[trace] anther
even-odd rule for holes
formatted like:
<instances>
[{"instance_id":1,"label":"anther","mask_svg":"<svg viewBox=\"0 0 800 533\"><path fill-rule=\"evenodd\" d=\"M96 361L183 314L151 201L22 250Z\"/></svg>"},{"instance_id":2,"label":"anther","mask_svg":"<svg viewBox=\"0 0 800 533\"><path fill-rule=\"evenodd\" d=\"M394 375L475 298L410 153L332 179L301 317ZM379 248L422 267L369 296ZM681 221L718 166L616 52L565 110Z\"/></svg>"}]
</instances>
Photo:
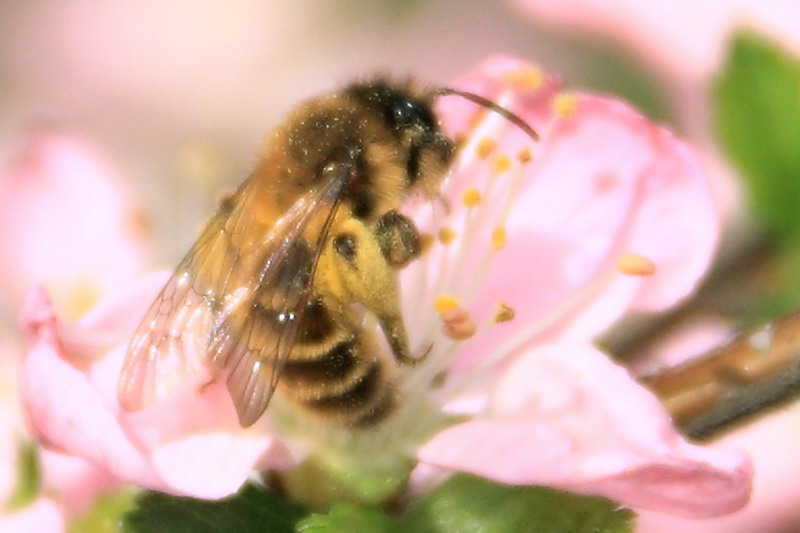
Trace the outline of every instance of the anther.
<instances>
[{"instance_id":1,"label":"anther","mask_svg":"<svg viewBox=\"0 0 800 533\"><path fill-rule=\"evenodd\" d=\"M440 315L453 310L460 308L460 303L455 297L447 295L443 295L438 297L434 301L434 308Z\"/></svg>"},{"instance_id":2,"label":"anther","mask_svg":"<svg viewBox=\"0 0 800 533\"><path fill-rule=\"evenodd\" d=\"M641 255L630 253L621 256L617 261L617 268L624 274L634 276L649 276L655 273L656 269L655 263L650 259Z\"/></svg>"},{"instance_id":3,"label":"anther","mask_svg":"<svg viewBox=\"0 0 800 533\"><path fill-rule=\"evenodd\" d=\"M506 154L501 154L496 159L493 166L493 170L495 174L500 174L510 169L511 165L511 160Z\"/></svg>"},{"instance_id":4,"label":"anther","mask_svg":"<svg viewBox=\"0 0 800 533\"><path fill-rule=\"evenodd\" d=\"M450 228L444 227L439 232L439 239L442 244L448 245L454 241L457 235L457 234L454 230Z\"/></svg>"},{"instance_id":5,"label":"anther","mask_svg":"<svg viewBox=\"0 0 800 533\"><path fill-rule=\"evenodd\" d=\"M498 303L493 319L495 323L499 323L506 322L513 320L515 318L516 310L506 303L502 301Z\"/></svg>"},{"instance_id":6,"label":"anther","mask_svg":"<svg viewBox=\"0 0 800 533\"><path fill-rule=\"evenodd\" d=\"M566 93L556 96L553 102L553 109L556 114L564 118L567 118L573 116L577 110L577 98L571 94Z\"/></svg>"},{"instance_id":7,"label":"anther","mask_svg":"<svg viewBox=\"0 0 800 533\"><path fill-rule=\"evenodd\" d=\"M525 90L536 90L543 84L544 77L540 69L532 67L524 67L507 71L502 76L505 85L511 88Z\"/></svg>"},{"instance_id":8,"label":"anther","mask_svg":"<svg viewBox=\"0 0 800 533\"><path fill-rule=\"evenodd\" d=\"M504 248L507 242L507 232L504 226L499 226L494 229L491 236L492 246L497 250Z\"/></svg>"},{"instance_id":9,"label":"anther","mask_svg":"<svg viewBox=\"0 0 800 533\"><path fill-rule=\"evenodd\" d=\"M517 160L522 164L526 164L531 161L533 157L529 147L525 146L519 151L517 155Z\"/></svg>"},{"instance_id":10,"label":"anther","mask_svg":"<svg viewBox=\"0 0 800 533\"><path fill-rule=\"evenodd\" d=\"M475 335L477 330L477 326L466 309L459 307L440 314L443 322L442 330L443 334L452 340L457 341L465 340Z\"/></svg>"},{"instance_id":11,"label":"anther","mask_svg":"<svg viewBox=\"0 0 800 533\"><path fill-rule=\"evenodd\" d=\"M426 233L422 233L420 236L420 253L423 254L427 252L433 245L436 239L433 235Z\"/></svg>"},{"instance_id":12,"label":"anther","mask_svg":"<svg viewBox=\"0 0 800 533\"><path fill-rule=\"evenodd\" d=\"M480 159L484 159L488 157L497 147L497 142L490 138L486 137L479 141L476 147L476 154Z\"/></svg>"},{"instance_id":13,"label":"anther","mask_svg":"<svg viewBox=\"0 0 800 533\"><path fill-rule=\"evenodd\" d=\"M467 207L473 207L479 204L481 200L481 193L475 188L469 188L464 194L462 198L462 203Z\"/></svg>"}]
</instances>

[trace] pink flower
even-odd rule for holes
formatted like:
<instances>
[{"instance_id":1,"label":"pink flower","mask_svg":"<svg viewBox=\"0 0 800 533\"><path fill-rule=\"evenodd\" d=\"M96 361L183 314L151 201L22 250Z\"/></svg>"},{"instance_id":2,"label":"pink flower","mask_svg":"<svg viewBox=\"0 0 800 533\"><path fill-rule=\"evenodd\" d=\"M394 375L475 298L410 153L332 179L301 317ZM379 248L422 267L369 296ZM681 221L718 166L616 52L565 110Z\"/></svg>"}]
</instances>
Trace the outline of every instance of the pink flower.
<instances>
[{"instance_id":1,"label":"pink flower","mask_svg":"<svg viewBox=\"0 0 800 533\"><path fill-rule=\"evenodd\" d=\"M691 516L711 516L731 512L747 502L751 474L748 459L740 453L694 447L679 437L659 402L593 345L592 339L628 311L661 311L689 293L708 264L717 239L718 221L705 178L687 147L619 102L586 94L560 94L557 81L513 58L494 57L454 85L487 97L516 112L541 134L539 144L501 116L452 95L441 101L440 115L449 132L467 136L461 157L442 189L443 205L413 202L407 209L422 230L440 236L421 258L401 272L402 306L413 349L428 356L416 367L397 370L398 410L374 431L350 431L286 416L286 406L274 400L266 416L250 429L240 429L227 392L203 373L186 381L174 394L138 413L124 413L117 403L115 387L127 338L165 278L144 278L75 323L60 322L42 290L31 293L22 315L30 343L23 373L23 398L34 428L44 441L103 466L116 476L150 488L216 499L235 491L254 469L286 470L309 455L363 500L379 501L405 484L409 457L419 461L416 483L431 469L468 472L508 484L550 486L581 493L605 495L626 505ZM476 330L461 341L439 332L442 318L453 326L453 310L439 317L434 305L454 307Z\"/></svg>"},{"instance_id":2,"label":"pink flower","mask_svg":"<svg viewBox=\"0 0 800 533\"><path fill-rule=\"evenodd\" d=\"M48 132L32 132L3 169L0 185L0 290L14 307L18 306L26 293L37 284L44 284L63 312L72 317L85 313L107 292L140 272L146 260L144 230L140 213L134 207L130 194L114 171L92 150L74 139Z\"/></svg>"},{"instance_id":3,"label":"pink flower","mask_svg":"<svg viewBox=\"0 0 800 533\"><path fill-rule=\"evenodd\" d=\"M671 76L678 76L683 81L705 79L718 68L724 54L726 43L732 32L741 27L754 27L772 35L780 36L784 42L800 50L800 29L796 23L797 3L791 0L773 0L765 2L755 2L748 0L713 0L700 3L680 2L637 2L633 0L510 0L521 9L537 17L604 34L625 44L629 49L662 69Z\"/></svg>"},{"instance_id":4,"label":"pink flower","mask_svg":"<svg viewBox=\"0 0 800 533\"><path fill-rule=\"evenodd\" d=\"M60 311L68 316L82 314L99 300L107 289L131 277L144 263L144 234L136 219L131 198L109 167L95 152L78 141L51 132L31 131L0 171L0 304L18 307L25 293L37 283L44 283L58 299ZM0 472L0 531L60 531L64 529L64 518L86 513L100 494L117 488L118 482L101 468L78 458L42 449L36 450L42 491L20 508L6 508L20 477L19 458L25 444L31 440L20 411L18 383L22 350L17 339L7 339L0 349Z\"/></svg>"}]
</instances>

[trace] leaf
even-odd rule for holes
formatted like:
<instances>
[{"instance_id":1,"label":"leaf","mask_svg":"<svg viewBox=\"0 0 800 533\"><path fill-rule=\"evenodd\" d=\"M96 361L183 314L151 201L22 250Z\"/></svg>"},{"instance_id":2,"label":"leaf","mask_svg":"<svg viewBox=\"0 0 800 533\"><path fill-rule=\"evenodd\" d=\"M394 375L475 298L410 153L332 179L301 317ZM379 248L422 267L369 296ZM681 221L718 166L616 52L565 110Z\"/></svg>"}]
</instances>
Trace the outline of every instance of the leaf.
<instances>
[{"instance_id":1,"label":"leaf","mask_svg":"<svg viewBox=\"0 0 800 533\"><path fill-rule=\"evenodd\" d=\"M264 487L248 484L233 497L218 501L211 501L188 498L182 498L155 492L144 493L137 501L137 508L123 517L121 530L127 533L161 533L167 531L171 533L188 532L197 533L248 532L290 533L294 532L296 523L307 514L307 510L293 503L286 501Z\"/></svg>"},{"instance_id":2,"label":"leaf","mask_svg":"<svg viewBox=\"0 0 800 533\"><path fill-rule=\"evenodd\" d=\"M95 501L90 511L84 515L71 520L68 525L68 532L73 533L110 533L120 530L120 517L134 507L134 492L130 490L122 490L116 493L108 493L101 496Z\"/></svg>"},{"instance_id":3,"label":"leaf","mask_svg":"<svg viewBox=\"0 0 800 533\"><path fill-rule=\"evenodd\" d=\"M617 504L603 498L579 496L539 487L517 487L498 484L480 478L464 475L456 475L437 488L422 501L399 519L400 531L413 531L417 533L534 533L622 533L632 531L633 512L619 508Z\"/></svg>"},{"instance_id":4,"label":"leaf","mask_svg":"<svg viewBox=\"0 0 800 533\"><path fill-rule=\"evenodd\" d=\"M754 33L740 32L733 38L726 63L714 86L713 118L718 137L743 175L753 211L761 224L772 236L782 240L797 240L800 236L800 121L800 62L783 49Z\"/></svg>"},{"instance_id":5,"label":"leaf","mask_svg":"<svg viewBox=\"0 0 800 533\"><path fill-rule=\"evenodd\" d=\"M17 470L16 483L11 492L10 496L6 505L8 510L17 510L22 508L31 503L40 494L41 484L40 459L38 449L33 442L19 442L18 450L16 458L17 462L16 466Z\"/></svg>"},{"instance_id":6,"label":"leaf","mask_svg":"<svg viewBox=\"0 0 800 533\"><path fill-rule=\"evenodd\" d=\"M389 517L379 510L346 503L334 506L328 514L315 514L301 521L295 530L299 533L338 533L347 532L370 533L383 533L395 531L393 523Z\"/></svg>"}]
</instances>

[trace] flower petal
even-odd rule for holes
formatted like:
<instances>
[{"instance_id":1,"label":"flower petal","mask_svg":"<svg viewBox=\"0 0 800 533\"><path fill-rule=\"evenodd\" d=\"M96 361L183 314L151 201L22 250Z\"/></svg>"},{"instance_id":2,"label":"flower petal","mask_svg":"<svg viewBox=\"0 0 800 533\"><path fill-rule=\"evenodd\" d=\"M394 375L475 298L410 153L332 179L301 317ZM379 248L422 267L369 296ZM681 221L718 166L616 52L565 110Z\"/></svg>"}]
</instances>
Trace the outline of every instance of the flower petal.
<instances>
[{"instance_id":1,"label":"flower petal","mask_svg":"<svg viewBox=\"0 0 800 533\"><path fill-rule=\"evenodd\" d=\"M461 169L445 187L445 197L459 199L469 187L490 191L480 209L454 203L445 224L470 237L449 246L461 246L459 262L468 265L452 272L446 288L458 297L477 285L473 301L465 303L477 323L489 323L500 300L517 310L515 320L485 330L467 342L454 363L453 369L473 366L475 359L506 345L509 339L526 338L583 340L596 336L626 312L633 310L661 311L689 293L707 267L719 234L719 223L706 177L685 145L623 103L588 95L555 95L555 82L544 82L539 90L520 90L512 83L490 85L488 97L497 99L539 130L542 138L535 144L506 119L485 117L485 123L471 126L479 132L489 128L496 147L494 157L508 157L513 167L499 176L467 146L464 158L472 158L472 170ZM511 73L534 68L510 57L495 57L455 85L470 87L483 78L514 79ZM419 262L403 271L404 280L414 278L416 267L433 272L454 263L454 252L445 246L434 246ZM617 266L619 259L633 253L654 262L655 272L645 276L628 275ZM491 252L492 231L501 225L507 235L503 249ZM514 155L528 148L533 156L529 162L514 162ZM514 201L507 212L505 198L496 191L510 189ZM418 304L410 300L405 310L408 317L418 313ZM492 262L481 278L483 258L494 252ZM559 110L559 98L569 101L570 111ZM522 184L517 191L508 183L516 178ZM442 121L461 120L446 113ZM469 229L476 219L480 220L480 228ZM497 72L500 67L509 71L505 77Z\"/></svg>"},{"instance_id":2,"label":"flower petal","mask_svg":"<svg viewBox=\"0 0 800 533\"><path fill-rule=\"evenodd\" d=\"M23 401L35 433L46 443L60 450L83 458L106 469L116 478L161 491L207 498L220 498L235 492L247 478L256 464L279 469L292 464L287 451L262 427L242 431L223 381L210 382L207 375L199 375L189 380L162 401L136 413L123 412L116 399L116 385L125 350L123 345L86 364L87 360L65 352L57 332L57 320L44 292L35 291L25 305L23 320L30 335L28 352L23 364L22 383ZM92 345L91 340L84 342L78 338L74 345ZM118 314L119 310L108 308L109 314ZM81 363L83 367L72 366L69 361Z\"/></svg>"},{"instance_id":3,"label":"flower petal","mask_svg":"<svg viewBox=\"0 0 800 533\"><path fill-rule=\"evenodd\" d=\"M489 416L445 429L419 450L419 460L433 465L475 474L509 484L550 486L574 492L603 495L629 506L646 508L689 516L713 516L734 511L747 503L752 472L747 458L740 453L705 449L688 444L677 434L664 410L651 394L633 381L625 370L615 365L603 354L586 345L563 344L533 348L512 365L497 386Z\"/></svg>"},{"instance_id":4,"label":"flower petal","mask_svg":"<svg viewBox=\"0 0 800 533\"><path fill-rule=\"evenodd\" d=\"M65 531L64 519L56 504L48 498L41 497L29 505L13 513L5 515L0 515L0 530L6 533L29 533L33 532L50 533L59 533Z\"/></svg>"},{"instance_id":5,"label":"flower petal","mask_svg":"<svg viewBox=\"0 0 800 533\"><path fill-rule=\"evenodd\" d=\"M135 208L130 193L111 169L93 150L74 140L54 134L35 133L29 137L15 158L0 171L0 283L4 292L16 305L34 285L44 283L53 294L60 310L74 317L86 311L103 294L141 269L145 260L146 237L140 214Z\"/></svg>"}]
</instances>

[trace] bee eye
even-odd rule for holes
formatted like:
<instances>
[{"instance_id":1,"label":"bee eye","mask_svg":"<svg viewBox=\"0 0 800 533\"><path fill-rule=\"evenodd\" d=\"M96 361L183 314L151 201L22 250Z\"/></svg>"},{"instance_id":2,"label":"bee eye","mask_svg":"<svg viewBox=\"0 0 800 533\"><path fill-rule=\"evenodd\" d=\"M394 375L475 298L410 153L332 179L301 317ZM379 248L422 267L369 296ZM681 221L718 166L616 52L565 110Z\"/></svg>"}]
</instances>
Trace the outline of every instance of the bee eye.
<instances>
[{"instance_id":1,"label":"bee eye","mask_svg":"<svg viewBox=\"0 0 800 533\"><path fill-rule=\"evenodd\" d=\"M396 128L406 128L410 126L418 126L427 131L435 129L435 120L430 110L416 101L402 98L399 98L393 102L392 109L392 118Z\"/></svg>"}]
</instances>

